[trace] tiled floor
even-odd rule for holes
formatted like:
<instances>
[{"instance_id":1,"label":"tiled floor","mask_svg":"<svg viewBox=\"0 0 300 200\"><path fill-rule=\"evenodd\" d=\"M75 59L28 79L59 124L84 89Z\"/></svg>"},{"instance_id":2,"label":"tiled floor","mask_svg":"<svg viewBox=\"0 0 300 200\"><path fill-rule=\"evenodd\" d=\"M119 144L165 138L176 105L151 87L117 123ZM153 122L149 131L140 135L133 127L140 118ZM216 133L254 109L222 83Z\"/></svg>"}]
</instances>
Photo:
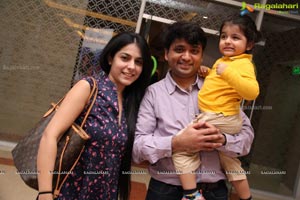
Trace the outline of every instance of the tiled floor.
<instances>
[{"instance_id":1,"label":"tiled floor","mask_svg":"<svg viewBox=\"0 0 300 200\"><path fill-rule=\"evenodd\" d=\"M20 177L16 172L17 171L13 164L11 154L9 148L3 148L2 149L0 145L0 200L34 200L38 192L25 185ZM145 199L147 184L149 181L149 175L145 174L132 174L132 188L130 200L141 200ZM147 171L143 166L134 166L132 171L136 172L140 172Z\"/></svg>"},{"instance_id":2,"label":"tiled floor","mask_svg":"<svg viewBox=\"0 0 300 200\"><path fill-rule=\"evenodd\" d=\"M0 200L34 200L38 192L25 185L20 176L15 172L17 171L13 164L11 153L12 146L3 146L0 141ZM133 172L138 172L132 174L132 188L130 200L145 200L146 192L150 177L147 173L146 165L141 165L137 166L135 165L132 169ZM237 200L238 198L233 194L230 195L230 200ZM256 200L260 199L254 198Z\"/></svg>"}]
</instances>

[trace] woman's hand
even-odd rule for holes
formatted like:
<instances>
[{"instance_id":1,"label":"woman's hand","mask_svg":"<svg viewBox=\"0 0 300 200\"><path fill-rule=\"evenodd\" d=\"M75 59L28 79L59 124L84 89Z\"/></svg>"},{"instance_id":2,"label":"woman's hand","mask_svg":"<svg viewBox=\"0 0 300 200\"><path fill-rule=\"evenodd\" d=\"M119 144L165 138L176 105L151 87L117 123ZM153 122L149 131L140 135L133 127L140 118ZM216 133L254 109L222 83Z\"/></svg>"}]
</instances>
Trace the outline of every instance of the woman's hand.
<instances>
[{"instance_id":1,"label":"woman's hand","mask_svg":"<svg viewBox=\"0 0 300 200\"><path fill-rule=\"evenodd\" d=\"M50 193L46 193L48 194L39 194L38 198L36 199L39 200L53 200L53 195Z\"/></svg>"}]
</instances>

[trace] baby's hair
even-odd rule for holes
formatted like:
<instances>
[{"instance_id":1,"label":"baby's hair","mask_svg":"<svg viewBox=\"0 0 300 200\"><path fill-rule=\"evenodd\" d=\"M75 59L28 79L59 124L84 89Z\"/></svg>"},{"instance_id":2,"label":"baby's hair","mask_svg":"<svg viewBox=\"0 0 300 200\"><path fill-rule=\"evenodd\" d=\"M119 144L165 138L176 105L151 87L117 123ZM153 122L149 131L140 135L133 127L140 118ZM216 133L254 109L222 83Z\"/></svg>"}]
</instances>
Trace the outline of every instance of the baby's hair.
<instances>
[{"instance_id":1,"label":"baby's hair","mask_svg":"<svg viewBox=\"0 0 300 200\"><path fill-rule=\"evenodd\" d=\"M247 39L248 44L250 42L256 43L260 41L261 39L261 33L258 31L255 23L250 16L246 15L240 16L242 15L235 15L224 21L223 22L220 28L220 36L224 25L234 24L232 25L238 25L245 36Z\"/></svg>"}]
</instances>

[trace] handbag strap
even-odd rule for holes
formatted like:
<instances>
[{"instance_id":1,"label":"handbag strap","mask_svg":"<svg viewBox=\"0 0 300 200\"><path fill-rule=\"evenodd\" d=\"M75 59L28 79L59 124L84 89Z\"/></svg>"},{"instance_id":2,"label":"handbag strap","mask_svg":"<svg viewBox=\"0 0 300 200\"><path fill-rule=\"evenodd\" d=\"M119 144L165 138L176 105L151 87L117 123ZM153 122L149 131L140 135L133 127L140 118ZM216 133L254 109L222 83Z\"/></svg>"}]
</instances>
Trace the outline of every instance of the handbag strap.
<instances>
[{"instance_id":1,"label":"handbag strap","mask_svg":"<svg viewBox=\"0 0 300 200\"><path fill-rule=\"evenodd\" d=\"M98 88L95 78L91 77L91 78L93 82L93 86L91 91L89 95L88 101L88 103L93 96L93 99L88 109L87 110L86 114L82 122L80 127L82 128L85 123L88 116L92 108L97 96ZM43 116L44 118L51 114L54 110L58 109L59 105L61 104L65 97L64 95L57 103L51 103L51 107L52 106Z\"/></svg>"},{"instance_id":2,"label":"handbag strap","mask_svg":"<svg viewBox=\"0 0 300 200\"><path fill-rule=\"evenodd\" d=\"M86 113L84 118L80 126L83 127L83 125L84 125L91 110L95 102L97 97L98 89L96 81L92 76L91 78L93 82L93 87L91 91L89 96L89 100L88 100L89 102L92 97L93 97L92 101L89 106Z\"/></svg>"}]
</instances>

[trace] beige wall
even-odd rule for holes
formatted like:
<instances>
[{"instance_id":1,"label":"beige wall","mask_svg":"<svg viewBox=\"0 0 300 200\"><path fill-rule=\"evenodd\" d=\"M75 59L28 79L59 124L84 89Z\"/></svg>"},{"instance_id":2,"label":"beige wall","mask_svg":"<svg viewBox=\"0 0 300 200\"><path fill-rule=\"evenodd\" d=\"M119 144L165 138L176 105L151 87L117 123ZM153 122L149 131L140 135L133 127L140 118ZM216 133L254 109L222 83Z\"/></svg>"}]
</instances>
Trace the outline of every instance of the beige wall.
<instances>
[{"instance_id":1,"label":"beige wall","mask_svg":"<svg viewBox=\"0 0 300 200\"><path fill-rule=\"evenodd\" d=\"M50 102L58 100L70 87L80 40L80 36L76 32L76 28L68 26L65 20L67 19L79 24L83 24L84 15L75 15L70 12L64 11L60 9L52 7L51 1L34 1L14 0L12 1L1 1L0 12L0 84L0 103L1 107L0 118L0 136L3 137L14 135L21 135L29 129L46 110ZM80 1L81 5L77 4L77 8L86 8L87 1ZM63 4L67 6L72 6L65 3Z\"/></svg>"},{"instance_id":2,"label":"beige wall","mask_svg":"<svg viewBox=\"0 0 300 200\"><path fill-rule=\"evenodd\" d=\"M139 12L140 5L140 1L125 1L121 4L117 1L76 0L78 1L60 0L43 0L39 1L33 0L13 0L0 2L0 89L0 103L1 107L0 118L0 140L17 140L38 120L47 109L50 102L59 100L71 86L73 77L74 67L82 67L77 64L79 59L78 53L82 43L81 41L87 28L104 29L113 29L114 32L129 31L134 31Z\"/></svg>"}]
</instances>

